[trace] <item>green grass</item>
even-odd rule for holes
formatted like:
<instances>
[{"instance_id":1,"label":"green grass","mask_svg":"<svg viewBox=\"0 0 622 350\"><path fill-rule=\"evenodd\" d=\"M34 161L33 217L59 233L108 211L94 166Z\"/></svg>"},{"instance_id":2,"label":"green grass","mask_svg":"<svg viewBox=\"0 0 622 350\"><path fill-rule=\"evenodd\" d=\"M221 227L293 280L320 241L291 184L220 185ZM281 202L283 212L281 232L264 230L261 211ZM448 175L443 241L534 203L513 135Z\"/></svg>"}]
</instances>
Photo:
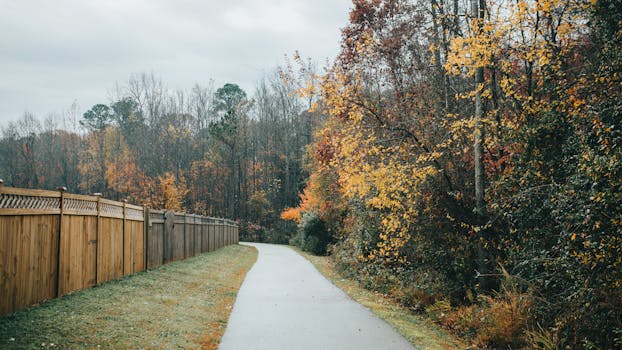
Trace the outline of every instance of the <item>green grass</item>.
<instances>
[{"instance_id":1,"label":"green grass","mask_svg":"<svg viewBox=\"0 0 622 350\"><path fill-rule=\"evenodd\" d=\"M298 252L312 263L318 271L353 299L369 309L376 315L384 320L416 347L422 349L441 350L470 348L467 345L445 330L423 317L400 305L393 300L381 294L367 290L356 281L345 277L336 270L332 258L312 255L293 247Z\"/></svg>"},{"instance_id":2,"label":"green grass","mask_svg":"<svg viewBox=\"0 0 622 350\"><path fill-rule=\"evenodd\" d=\"M143 272L87 290L77 292L0 318L0 349L204 349L217 349L240 286L246 274L257 258L257 251L252 247L233 245L214 252L166 265L152 271Z\"/></svg>"}]
</instances>

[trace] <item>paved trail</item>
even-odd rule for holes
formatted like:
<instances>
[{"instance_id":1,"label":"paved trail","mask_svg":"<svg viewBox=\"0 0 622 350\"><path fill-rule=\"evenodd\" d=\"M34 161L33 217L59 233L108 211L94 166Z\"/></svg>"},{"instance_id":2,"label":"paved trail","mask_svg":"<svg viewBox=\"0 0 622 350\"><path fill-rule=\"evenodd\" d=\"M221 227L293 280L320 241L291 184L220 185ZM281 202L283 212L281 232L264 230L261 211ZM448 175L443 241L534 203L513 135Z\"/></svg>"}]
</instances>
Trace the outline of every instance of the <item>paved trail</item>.
<instances>
[{"instance_id":1,"label":"paved trail","mask_svg":"<svg viewBox=\"0 0 622 350\"><path fill-rule=\"evenodd\" d=\"M414 349L407 341L388 325L352 299L326 279L304 258L288 247L264 244L248 244L256 247L259 252L258 260L248 273L240 290L219 349L224 350L250 350L254 349L287 350L305 349L322 350L373 350Z\"/></svg>"}]
</instances>

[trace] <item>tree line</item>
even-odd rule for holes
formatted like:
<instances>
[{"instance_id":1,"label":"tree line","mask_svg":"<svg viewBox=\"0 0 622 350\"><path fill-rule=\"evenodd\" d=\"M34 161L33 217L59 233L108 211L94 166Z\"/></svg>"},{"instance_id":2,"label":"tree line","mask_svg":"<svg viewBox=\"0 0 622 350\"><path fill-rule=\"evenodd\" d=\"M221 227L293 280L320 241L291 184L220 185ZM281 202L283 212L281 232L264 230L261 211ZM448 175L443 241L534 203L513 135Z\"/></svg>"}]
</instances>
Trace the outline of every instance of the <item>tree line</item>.
<instances>
[{"instance_id":1,"label":"tree line","mask_svg":"<svg viewBox=\"0 0 622 350\"><path fill-rule=\"evenodd\" d=\"M189 91L172 91L155 73L132 75L126 83L117 86L110 103L96 104L83 113L74 105L65 113L42 120L28 113L18 120L2 127L0 142L0 177L7 186L49 189L65 186L71 192L88 194L101 193L104 197L164 209L177 210L242 220L244 230L261 231L275 224L283 207L297 205L297 194L304 184L305 172L302 166L305 145L311 141L311 130L320 120L319 114L307 112L308 99L302 99L295 94L294 75L303 74L286 65L259 81L251 97L235 83L216 88L212 82L206 85L196 85ZM313 69L307 61L307 69Z\"/></svg>"},{"instance_id":2,"label":"tree line","mask_svg":"<svg viewBox=\"0 0 622 350\"><path fill-rule=\"evenodd\" d=\"M622 4L617 0L473 0L469 1L425 0L354 0L349 23L343 30L340 56L315 87L304 88L301 93L322 96L315 107L327 116L308 150L309 177L299 205L283 211L282 218L298 221L298 235L293 242L314 253L332 253L341 268L367 286L390 295L471 340L475 345L494 348L583 349L622 347L622 37Z\"/></svg>"}]
</instances>

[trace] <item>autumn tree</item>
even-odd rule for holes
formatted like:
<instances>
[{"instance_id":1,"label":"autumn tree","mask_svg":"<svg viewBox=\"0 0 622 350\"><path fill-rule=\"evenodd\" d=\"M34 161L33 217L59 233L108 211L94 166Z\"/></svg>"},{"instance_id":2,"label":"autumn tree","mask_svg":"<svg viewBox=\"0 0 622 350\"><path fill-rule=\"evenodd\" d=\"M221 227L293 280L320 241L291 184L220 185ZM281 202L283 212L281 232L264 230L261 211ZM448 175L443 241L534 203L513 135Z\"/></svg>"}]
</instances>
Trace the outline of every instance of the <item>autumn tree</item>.
<instances>
[{"instance_id":1,"label":"autumn tree","mask_svg":"<svg viewBox=\"0 0 622 350\"><path fill-rule=\"evenodd\" d=\"M449 299L453 305L476 303L465 308L479 307L475 295L501 292L534 298L529 322L519 327L536 327L539 331L506 333L503 338L493 334L490 326L482 327L477 339L487 346L537 346L543 338L561 348L618 347L620 279L619 208L619 165L618 142L620 15L613 1L472 1L467 3L436 1L356 1L350 14L350 23L344 28L341 54L320 83L325 124L320 128L309 151L311 175L299 206L283 211L283 218L299 220L305 212L316 215L331 202L343 205L342 215L327 219L336 230L332 234L337 240L333 250L338 262L364 280L391 274L399 283L396 290L417 290L416 306L440 297ZM493 306L504 303L503 297L479 296ZM324 187L333 188L337 198L321 194ZM319 188L314 183L319 177L330 183Z\"/></svg>"}]
</instances>

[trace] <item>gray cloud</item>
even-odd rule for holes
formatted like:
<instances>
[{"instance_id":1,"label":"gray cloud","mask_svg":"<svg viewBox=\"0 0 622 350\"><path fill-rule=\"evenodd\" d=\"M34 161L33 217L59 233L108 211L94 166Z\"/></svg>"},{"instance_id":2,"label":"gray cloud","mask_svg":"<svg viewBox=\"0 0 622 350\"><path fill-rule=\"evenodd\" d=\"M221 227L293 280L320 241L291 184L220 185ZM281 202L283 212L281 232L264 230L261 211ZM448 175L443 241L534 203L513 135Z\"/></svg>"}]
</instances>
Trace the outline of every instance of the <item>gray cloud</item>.
<instances>
[{"instance_id":1,"label":"gray cloud","mask_svg":"<svg viewBox=\"0 0 622 350\"><path fill-rule=\"evenodd\" d=\"M217 1L185 0L72 0L43 1L0 0L0 121L14 120L27 111L40 115L65 109L76 99L83 110L95 103L107 102L107 92L116 82L123 83L133 73L155 71L172 88L189 88L195 83L204 83L213 78L218 85L234 81L251 92L256 80L283 60L283 54L291 54L296 50L318 61L335 57L339 46L339 29L346 25L350 0L239 0Z\"/></svg>"}]
</instances>

